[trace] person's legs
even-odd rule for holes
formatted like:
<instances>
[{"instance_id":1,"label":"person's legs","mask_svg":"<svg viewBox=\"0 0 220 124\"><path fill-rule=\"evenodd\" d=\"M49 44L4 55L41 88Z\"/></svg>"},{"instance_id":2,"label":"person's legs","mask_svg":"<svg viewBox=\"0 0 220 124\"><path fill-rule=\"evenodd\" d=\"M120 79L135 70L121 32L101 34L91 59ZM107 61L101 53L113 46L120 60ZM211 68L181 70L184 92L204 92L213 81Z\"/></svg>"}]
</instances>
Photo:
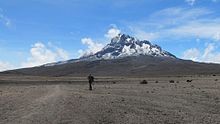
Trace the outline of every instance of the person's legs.
<instances>
[{"instance_id":1,"label":"person's legs","mask_svg":"<svg viewBox=\"0 0 220 124\"><path fill-rule=\"evenodd\" d=\"M92 84L93 83L89 82L89 90L92 90Z\"/></svg>"}]
</instances>

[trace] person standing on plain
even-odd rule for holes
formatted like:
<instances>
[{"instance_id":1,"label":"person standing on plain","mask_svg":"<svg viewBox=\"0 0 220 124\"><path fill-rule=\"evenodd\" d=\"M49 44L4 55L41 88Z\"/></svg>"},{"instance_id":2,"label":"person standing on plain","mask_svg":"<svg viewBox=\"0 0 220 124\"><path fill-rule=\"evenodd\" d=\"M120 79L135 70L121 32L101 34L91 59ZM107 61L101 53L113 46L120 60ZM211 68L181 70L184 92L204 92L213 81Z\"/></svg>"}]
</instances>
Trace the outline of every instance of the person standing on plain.
<instances>
[{"instance_id":1,"label":"person standing on plain","mask_svg":"<svg viewBox=\"0 0 220 124\"><path fill-rule=\"evenodd\" d=\"M88 76L89 86L89 90L92 90L92 83L94 82L94 78L91 74Z\"/></svg>"}]
</instances>

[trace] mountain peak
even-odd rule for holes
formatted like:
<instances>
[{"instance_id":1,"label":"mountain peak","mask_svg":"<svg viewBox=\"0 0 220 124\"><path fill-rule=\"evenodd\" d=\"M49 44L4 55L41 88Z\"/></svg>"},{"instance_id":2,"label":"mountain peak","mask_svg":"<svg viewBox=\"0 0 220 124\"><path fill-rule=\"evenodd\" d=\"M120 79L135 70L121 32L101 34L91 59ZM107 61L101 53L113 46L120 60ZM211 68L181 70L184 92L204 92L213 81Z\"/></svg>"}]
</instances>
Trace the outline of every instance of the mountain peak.
<instances>
[{"instance_id":1,"label":"mountain peak","mask_svg":"<svg viewBox=\"0 0 220 124\"><path fill-rule=\"evenodd\" d=\"M135 38L125 34L118 34L118 35L111 39L111 44L117 43L121 43L126 42L124 43L129 43L135 40Z\"/></svg>"},{"instance_id":2,"label":"mountain peak","mask_svg":"<svg viewBox=\"0 0 220 124\"><path fill-rule=\"evenodd\" d=\"M54 63L50 63L43 66L51 66L58 65L62 64L75 62L82 61L89 61L105 59L114 59L131 56L137 56L141 55L148 56L161 57L176 58L174 55L162 49L160 46L150 43L150 41L144 40L139 40L129 35L125 34L119 34L110 40L112 41L99 51L94 54L88 56L84 56L80 57L82 58L65 61Z\"/></svg>"},{"instance_id":3,"label":"mountain peak","mask_svg":"<svg viewBox=\"0 0 220 124\"><path fill-rule=\"evenodd\" d=\"M105 59L114 59L128 56L132 56L145 55L152 56L167 57L176 58L175 56L168 52L163 50L162 49L160 46L152 44L148 41L147 40L143 40L141 41L129 35L125 34L119 34L110 40L112 41L101 50L94 54L89 56L84 57L80 58L84 60L86 59L90 60Z\"/></svg>"}]
</instances>

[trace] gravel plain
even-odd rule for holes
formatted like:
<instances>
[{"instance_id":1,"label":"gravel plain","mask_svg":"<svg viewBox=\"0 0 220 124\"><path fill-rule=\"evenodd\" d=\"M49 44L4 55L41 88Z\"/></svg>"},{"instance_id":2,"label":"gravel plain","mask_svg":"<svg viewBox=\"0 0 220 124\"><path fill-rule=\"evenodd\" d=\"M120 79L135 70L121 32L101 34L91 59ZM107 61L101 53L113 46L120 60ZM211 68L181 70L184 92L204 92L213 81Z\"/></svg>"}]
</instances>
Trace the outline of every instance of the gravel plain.
<instances>
[{"instance_id":1,"label":"gravel plain","mask_svg":"<svg viewBox=\"0 0 220 124\"><path fill-rule=\"evenodd\" d=\"M85 78L76 78L68 77L54 78L44 77L0 76L0 124L220 124L220 76L208 75L206 76L178 76L174 77L170 76L165 77L139 78L116 78L112 77L108 78L104 77L99 77L93 86L95 88L91 91L88 90L88 84ZM140 81L145 79L149 83L145 84L140 84Z\"/></svg>"}]
</instances>

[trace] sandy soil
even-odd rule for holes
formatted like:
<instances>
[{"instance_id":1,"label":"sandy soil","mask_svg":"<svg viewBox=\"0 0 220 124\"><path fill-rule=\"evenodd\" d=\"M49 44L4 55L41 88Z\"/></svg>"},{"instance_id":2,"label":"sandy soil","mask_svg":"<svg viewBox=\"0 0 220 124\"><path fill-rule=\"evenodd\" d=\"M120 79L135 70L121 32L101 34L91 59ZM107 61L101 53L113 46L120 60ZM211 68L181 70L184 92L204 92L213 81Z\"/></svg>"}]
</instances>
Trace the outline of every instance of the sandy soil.
<instances>
[{"instance_id":1,"label":"sandy soil","mask_svg":"<svg viewBox=\"0 0 220 124\"><path fill-rule=\"evenodd\" d=\"M50 84L39 83L40 79L44 80L47 78L18 77L17 83L10 83L9 79L13 79L11 82L16 81L16 78L5 77L1 77L0 86L0 124L112 124L158 124L162 123L169 124L220 124L220 76L198 76L196 77L168 77L146 78L149 84L141 84L139 83L141 79L132 78L125 80L125 78L99 78L99 82L95 83L93 91L89 91L87 82L81 83L74 82L74 78L70 78L72 81L61 83L56 83L69 78L51 79ZM176 83L170 83L169 80L174 80ZM31 82L35 78L38 82ZM23 79L27 82L23 83L21 79ZM186 82L186 80L192 80L192 82ZM51 81L57 80L54 84ZM6 80L9 80L6 84Z\"/></svg>"}]
</instances>

